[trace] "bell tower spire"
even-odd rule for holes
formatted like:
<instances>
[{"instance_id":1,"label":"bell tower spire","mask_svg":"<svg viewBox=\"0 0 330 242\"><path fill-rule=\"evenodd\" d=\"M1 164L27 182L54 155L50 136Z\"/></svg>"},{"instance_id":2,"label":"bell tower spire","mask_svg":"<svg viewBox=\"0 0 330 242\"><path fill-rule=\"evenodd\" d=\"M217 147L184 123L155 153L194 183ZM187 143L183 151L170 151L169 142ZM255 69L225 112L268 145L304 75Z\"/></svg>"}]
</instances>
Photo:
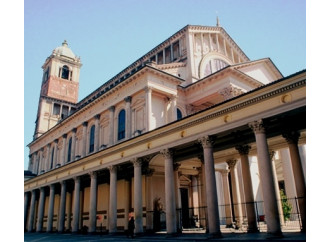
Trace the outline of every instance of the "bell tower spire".
<instances>
[{"instance_id":1,"label":"bell tower spire","mask_svg":"<svg viewBox=\"0 0 330 242\"><path fill-rule=\"evenodd\" d=\"M60 120L65 118L69 115L76 109L76 105L78 101L79 79L80 69L82 65L79 57L76 56L68 46L67 40L64 40L61 46L58 47L53 50L51 55L46 59L42 67L43 73L39 102L34 139L38 137L57 124Z\"/></svg>"}]
</instances>

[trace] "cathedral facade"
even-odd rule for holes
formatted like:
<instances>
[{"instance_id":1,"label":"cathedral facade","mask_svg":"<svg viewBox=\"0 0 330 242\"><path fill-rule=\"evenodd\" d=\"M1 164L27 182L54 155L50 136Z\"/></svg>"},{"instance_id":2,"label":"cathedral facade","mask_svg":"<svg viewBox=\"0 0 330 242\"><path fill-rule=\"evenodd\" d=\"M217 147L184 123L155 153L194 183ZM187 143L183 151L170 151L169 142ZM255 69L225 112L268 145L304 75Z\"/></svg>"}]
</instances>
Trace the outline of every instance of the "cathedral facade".
<instances>
[{"instance_id":1,"label":"cathedral facade","mask_svg":"<svg viewBox=\"0 0 330 242\"><path fill-rule=\"evenodd\" d=\"M86 232L93 233L104 231L115 233L127 230L129 218L135 216L135 234L164 230L170 235L190 229L204 230L211 234L220 234L227 229L237 229L255 232L280 233L290 225L300 230L305 230L306 219L305 196L306 90L306 70L284 77L269 58L250 60L222 27L187 25L78 102L79 74L82 63L65 41L51 53L42 66L43 73L35 132L30 144L29 177L24 183L24 230L30 232Z\"/></svg>"}]
</instances>

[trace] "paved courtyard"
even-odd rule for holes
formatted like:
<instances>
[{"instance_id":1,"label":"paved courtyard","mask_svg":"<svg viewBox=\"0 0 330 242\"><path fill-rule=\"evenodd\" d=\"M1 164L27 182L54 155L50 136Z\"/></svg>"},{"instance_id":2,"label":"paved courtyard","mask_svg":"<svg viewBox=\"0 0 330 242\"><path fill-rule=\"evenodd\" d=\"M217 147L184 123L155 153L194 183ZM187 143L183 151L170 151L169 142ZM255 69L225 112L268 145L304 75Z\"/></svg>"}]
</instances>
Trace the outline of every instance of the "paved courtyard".
<instances>
[{"instance_id":1,"label":"paved courtyard","mask_svg":"<svg viewBox=\"0 0 330 242\"><path fill-rule=\"evenodd\" d=\"M197 233L186 233L173 237L169 237L165 234L146 234L132 239L128 238L124 235L89 235L75 234L39 233L24 233L24 241L33 241L37 242L45 241L49 242L56 241L67 241L65 242L74 241L133 241L131 240L138 241L180 241L184 240L191 241L209 241L207 240L216 241L236 241L238 240L253 241L257 240L262 241L276 240L274 241L283 240L306 241L306 234L302 233L283 233L283 237L274 237L270 236L266 233L246 234L248 233L223 233L221 238L209 238L209 235L205 234Z\"/></svg>"}]
</instances>

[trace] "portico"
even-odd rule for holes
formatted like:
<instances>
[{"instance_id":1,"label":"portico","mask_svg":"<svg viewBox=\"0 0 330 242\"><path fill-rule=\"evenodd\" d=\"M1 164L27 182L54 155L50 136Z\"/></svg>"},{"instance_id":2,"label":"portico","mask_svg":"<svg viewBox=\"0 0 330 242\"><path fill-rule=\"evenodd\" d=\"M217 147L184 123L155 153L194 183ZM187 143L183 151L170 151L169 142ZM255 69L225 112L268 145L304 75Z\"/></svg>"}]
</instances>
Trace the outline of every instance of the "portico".
<instances>
[{"instance_id":1,"label":"portico","mask_svg":"<svg viewBox=\"0 0 330 242\"><path fill-rule=\"evenodd\" d=\"M188 185L188 207L194 207L197 203L192 194L197 195L198 204L201 205L204 198L206 207L204 211L206 220L204 226L210 234L217 235L221 234L215 172L215 165L239 158L242 163L243 178L247 185L250 180L246 166L247 155L257 155L260 174L260 183L262 188L268 233L281 233L281 224L279 219L272 168L268 151L289 147L297 192L304 199L303 188L299 187L304 176L302 168L296 169L302 162L297 158L298 142L304 142L306 109L305 104L305 71L219 104L198 113L119 143L96 151L58 168L47 172L25 182L25 213L27 217L27 231L63 232L67 230L74 232L82 231L86 225L89 233L99 232L102 227L112 233L123 231L127 226L129 212L133 212L135 219L135 233L143 233L148 228L152 228L152 216L148 216L150 204L156 196L160 196L164 206L166 230L169 234L177 234L177 209L185 209L177 201L176 186L183 188L183 178ZM300 136L295 136L294 142L288 144L282 135L283 127L295 132L300 131ZM256 231L256 214L246 205L249 229ZM246 202L251 202L251 187L247 186L244 190ZM304 203L298 205L304 222ZM71 214L64 214L72 210L71 228L66 224ZM196 183L197 176L200 181L198 190L191 186ZM229 200L228 192L224 188L225 201ZM250 146L247 152L237 147ZM202 213L195 212L195 218L200 219ZM230 164L230 173L234 170L236 165ZM176 163L180 164L176 174L174 167ZM72 198L72 203L68 202L68 193ZM238 216L242 218L242 211L238 210ZM290 100L282 98L290 94ZM295 123L294 128L285 125ZM62 136L63 142L67 142L66 137ZM86 130L82 136L87 139ZM57 221L53 223L54 213ZM156 156L159 162L153 162ZM126 98L126 105L131 101ZM151 186L154 182L158 187ZM238 132L240 139L236 140ZM72 207L66 211L66 206ZM239 194L237 187L235 192Z\"/></svg>"}]
</instances>

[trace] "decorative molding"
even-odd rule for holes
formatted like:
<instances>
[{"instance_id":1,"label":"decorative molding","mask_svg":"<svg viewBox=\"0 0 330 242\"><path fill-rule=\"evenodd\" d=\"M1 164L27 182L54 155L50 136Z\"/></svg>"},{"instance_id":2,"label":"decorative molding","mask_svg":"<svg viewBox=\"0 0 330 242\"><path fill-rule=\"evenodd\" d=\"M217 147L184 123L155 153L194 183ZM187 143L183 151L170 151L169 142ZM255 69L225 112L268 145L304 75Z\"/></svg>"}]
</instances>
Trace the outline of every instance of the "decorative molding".
<instances>
[{"instance_id":1,"label":"decorative molding","mask_svg":"<svg viewBox=\"0 0 330 242\"><path fill-rule=\"evenodd\" d=\"M237 160L235 159L230 159L225 162L228 164L228 165L230 169L230 170L235 168L236 164L237 164Z\"/></svg>"},{"instance_id":2,"label":"decorative molding","mask_svg":"<svg viewBox=\"0 0 330 242\"><path fill-rule=\"evenodd\" d=\"M288 143L289 144L298 144L299 136L300 138L300 133L298 131L292 130L294 131L288 131L283 133L282 135L286 140Z\"/></svg>"},{"instance_id":3,"label":"decorative molding","mask_svg":"<svg viewBox=\"0 0 330 242\"><path fill-rule=\"evenodd\" d=\"M213 146L214 141L212 139L210 136L205 136L200 138L199 137L198 141L201 145L202 143L203 148L212 148Z\"/></svg>"},{"instance_id":4,"label":"decorative molding","mask_svg":"<svg viewBox=\"0 0 330 242\"><path fill-rule=\"evenodd\" d=\"M173 159L173 151L169 149L164 149L159 152L164 156L165 159Z\"/></svg>"},{"instance_id":5,"label":"decorative molding","mask_svg":"<svg viewBox=\"0 0 330 242\"><path fill-rule=\"evenodd\" d=\"M131 162L132 164L133 162L134 167L141 167L142 165L142 159L138 158L134 158L130 160Z\"/></svg>"},{"instance_id":6,"label":"decorative molding","mask_svg":"<svg viewBox=\"0 0 330 242\"><path fill-rule=\"evenodd\" d=\"M263 121L264 120L257 120L259 121L254 121L249 123L248 125L256 134L261 133L265 133L265 127Z\"/></svg>"},{"instance_id":7,"label":"decorative molding","mask_svg":"<svg viewBox=\"0 0 330 242\"><path fill-rule=\"evenodd\" d=\"M238 145L240 146L236 146L235 148L239 153L241 155L248 155L249 151L250 151L251 147L250 145Z\"/></svg>"},{"instance_id":8,"label":"decorative molding","mask_svg":"<svg viewBox=\"0 0 330 242\"><path fill-rule=\"evenodd\" d=\"M228 100L232 98L240 95L244 93L246 93L241 89L232 85L231 85L227 87L226 87L223 89L219 91L219 93L222 97L223 95L224 100Z\"/></svg>"}]
</instances>

